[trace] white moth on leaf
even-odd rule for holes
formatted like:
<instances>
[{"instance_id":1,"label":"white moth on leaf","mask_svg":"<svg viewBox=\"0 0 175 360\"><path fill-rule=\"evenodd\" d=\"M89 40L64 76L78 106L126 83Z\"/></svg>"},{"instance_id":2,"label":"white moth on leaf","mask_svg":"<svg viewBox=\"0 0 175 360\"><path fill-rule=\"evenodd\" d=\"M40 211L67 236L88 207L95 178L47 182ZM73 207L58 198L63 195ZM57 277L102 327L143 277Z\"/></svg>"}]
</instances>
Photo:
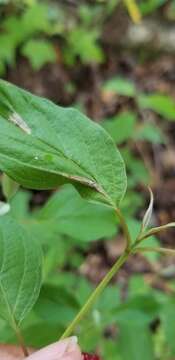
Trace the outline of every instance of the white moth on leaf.
<instances>
[{"instance_id":1,"label":"white moth on leaf","mask_svg":"<svg viewBox=\"0 0 175 360\"><path fill-rule=\"evenodd\" d=\"M31 134L31 130L24 120L21 117L18 113L15 112L13 113L9 116L9 121L10 121L20 128L25 132L28 134Z\"/></svg>"}]
</instances>

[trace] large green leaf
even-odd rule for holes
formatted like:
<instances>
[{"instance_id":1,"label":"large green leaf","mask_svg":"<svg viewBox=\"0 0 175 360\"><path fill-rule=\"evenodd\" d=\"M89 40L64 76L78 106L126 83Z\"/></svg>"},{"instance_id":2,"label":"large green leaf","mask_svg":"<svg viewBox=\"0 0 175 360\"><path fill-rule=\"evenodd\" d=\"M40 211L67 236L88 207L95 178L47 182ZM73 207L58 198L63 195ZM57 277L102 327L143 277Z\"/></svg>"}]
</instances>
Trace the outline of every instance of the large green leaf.
<instances>
[{"instance_id":1,"label":"large green leaf","mask_svg":"<svg viewBox=\"0 0 175 360\"><path fill-rule=\"evenodd\" d=\"M29 211L29 207L30 195L26 192L22 191L18 191L11 202L11 214L31 232L34 234L37 239L42 239L42 243L53 243L53 240L59 238L60 234L69 236L83 242L97 240L104 237L111 237L115 235L117 228L116 216L114 210L102 204L92 204L82 199L74 187L70 185L66 185L62 188L53 194L42 208L31 213Z\"/></svg>"},{"instance_id":2,"label":"large green leaf","mask_svg":"<svg viewBox=\"0 0 175 360\"><path fill-rule=\"evenodd\" d=\"M21 328L24 341L26 346L36 348L40 348L48 345L54 342L58 341L58 339L62 334L65 329L61 324L51 324L46 321L44 321L37 316L38 315L32 315L23 322ZM7 324L0 323L1 328L0 337L0 343L11 344L16 344L16 337L13 331L9 328Z\"/></svg>"},{"instance_id":3,"label":"large green leaf","mask_svg":"<svg viewBox=\"0 0 175 360\"><path fill-rule=\"evenodd\" d=\"M48 285L45 285L42 289L38 300L35 305L34 310L39 317L44 320L51 324L60 324L64 327L69 324L74 317L75 317L79 310L79 305L73 293L64 287Z\"/></svg>"},{"instance_id":4,"label":"large green leaf","mask_svg":"<svg viewBox=\"0 0 175 360\"><path fill-rule=\"evenodd\" d=\"M20 323L30 311L37 299L39 294L41 283L41 270L42 258L40 248L38 244L34 242L27 232L11 218L8 216L0 217L0 315L10 323L13 328L19 325Z\"/></svg>"},{"instance_id":5,"label":"large green leaf","mask_svg":"<svg viewBox=\"0 0 175 360\"><path fill-rule=\"evenodd\" d=\"M24 186L37 189L46 189L53 188L64 183L72 182L84 196L91 200L101 201L116 207L124 195L126 188L126 177L124 163L110 136L98 125L92 122L78 111L74 109L65 109L55 105L49 101L35 96L8 83L1 80L0 83L0 167L5 173Z\"/></svg>"},{"instance_id":6,"label":"large green leaf","mask_svg":"<svg viewBox=\"0 0 175 360\"><path fill-rule=\"evenodd\" d=\"M165 302L162 313L161 312L161 317L163 329L165 333L165 335L166 341L173 357L175 356L175 343L174 339L175 329L175 302L174 298L169 298L171 299L166 302Z\"/></svg>"},{"instance_id":7,"label":"large green leaf","mask_svg":"<svg viewBox=\"0 0 175 360\"><path fill-rule=\"evenodd\" d=\"M133 321L134 322L122 323L120 326L119 345L120 349L120 353L122 360L140 360L140 358L143 360L153 360L155 359L154 355L153 342L151 337L151 333L148 328L140 323L141 324L138 324Z\"/></svg>"},{"instance_id":8,"label":"large green leaf","mask_svg":"<svg viewBox=\"0 0 175 360\"><path fill-rule=\"evenodd\" d=\"M53 195L42 209L35 213L30 222L28 222L29 228L37 234L43 234L43 238L51 240L60 234L68 235L81 241L89 241L96 240L103 237L112 237L116 232L116 219L114 210L103 205L89 203L80 197L80 196L72 186L65 185L65 187ZM47 229L49 229L49 234L47 234Z\"/></svg>"}]
</instances>

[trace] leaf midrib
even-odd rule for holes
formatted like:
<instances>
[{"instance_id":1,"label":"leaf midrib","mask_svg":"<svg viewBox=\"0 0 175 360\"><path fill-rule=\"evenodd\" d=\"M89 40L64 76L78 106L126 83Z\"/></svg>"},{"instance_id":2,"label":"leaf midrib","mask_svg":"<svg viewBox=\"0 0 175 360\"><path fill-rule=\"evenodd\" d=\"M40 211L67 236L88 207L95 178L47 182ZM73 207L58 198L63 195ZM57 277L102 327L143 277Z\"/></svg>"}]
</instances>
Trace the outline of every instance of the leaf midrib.
<instances>
[{"instance_id":1,"label":"leaf midrib","mask_svg":"<svg viewBox=\"0 0 175 360\"><path fill-rule=\"evenodd\" d=\"M97 190L96 191L100 193L111 203L111 199L110 198L107 194L106 192L98 182L98 181L86 168L85 169L81 163L81 165L71 158L70 158L64 154L64 152L57 148L53 145L49 143L45 140L44 139L40 139L39 137L32 133L29 135L32 137L40 143L43 144L45 144L54 151L53 155L54 154L56 157L58 152L63 158L64 159L70 162L71 162L86 173L92 179L88 179L88 176L87 178L88 180L93 181L95 186L90 186L90 185L87 180L86 182L83 180L87 179L82 177L82 184L83 183L88 186L93 188ZM17 112L16 111L11 104L11 102L8 98L9 107L11 108L11 111ZM70 177L63 173L60 173L63 177L70 178ZM2 120L3 118L5 121L9 121L7 119L2 116ZM1 91L3 94L4 97L4 94L1 88ZM75 177L73 180L76 181ZM79 182L81 182L81 181L76 180ZM29 126L28 122L27 125ZM9 124L12 125L13 127L13 124ZM56 150L56 154L55 152Z\"/></svg>"},{"instance_id":2,"label":"leaf midrib","mask_svg":"<svg viewBox=\"0 0 175 360\"><path fill-rule=\"evenodd\" d=\"M79 164L74 160L65 155L61 150L52 145L46 141L37 137L36 137L31 134L30 135L33 139L39 143L47 145L47 146L52 149L52 151L49 152L52 154L56 157L58 156L58 154L62 156L64 160L68 161L74 165L76 165L79 169L84 171L84 172L88 174L88 176L92 179L88 179L95 182L97 182L97 181L83 166ZM21 145L23 145L23 141L21 139L17 139L18 143L19 141ZM39 149L42 151L44 151L42 147ZM9 138L11 138L11 135L8 135ZM15 140L12 136L12 140L15 141ZM3 118L5 121L9 121L7 120ZM9 124L13 126L15 124ZM3 136L3 133L0 134ZM54 152L51 152L53 151L54 149ZM16 127L15 128L16 130ZM19 130L20 132L20 129Z\"/></svg>"},{"instance_id":3,"label":"leaf midrib","mask_svg":"<svg viewBox=\"0 0 175 360\"><path fill-rule=\"evenodd\" d=\"M31 168L37 171L42 171L46 173L48 173L49 171L50 174L62 176L64 178L75 181L75 182L80 183L94 189L104 197L110 205L111 204L114 208L116 206L114 205L111 199L100 185L96 182L92 182L92 179L84 178L80 176L76 177L76 175L69 175L65 173L57 171L51 170L52 169L47 170L44 168L40 166L37 167L32 164L28 165L27 163L22 162L17 159L15 159L15 162L16 162L28 168ZM10 160L14 161L14 160L14 159L7 155L5 155L1 153L0 156L1 157Z\"/></svg>"},{"instance_id":4,"label":"leaf midrib","mask_svg":"<svg viewBox=\"0 0 175 360\"><path fill-rule=\"evenodd\" d=\"M34 136L32 132L30 135L30 136L42 144L46 144L47 146L57 152L55 154L55 152L53 153L56 157L58 152L63 158L63 159L67 160L71 162L75 165L77 166L91 177L94 181L98 183L96 178L85 168L84 168L82 164L81 163L81 168L80 166L75 160L70 157L70 158L64 154L64 152L58 148L57 148L53 145L49 143L44 139L40 138L34 134ZM17 111L9 104L10 109L11 107L10 111L15 112ZM8 119L2 116L2 120L3 119L9 123ZM15 126L14 124L10 124L10 126ZM28 126L30 125L26 122L26 123ZM21 130L20 128L19 130Z\"/></svg>"}]
</instances>

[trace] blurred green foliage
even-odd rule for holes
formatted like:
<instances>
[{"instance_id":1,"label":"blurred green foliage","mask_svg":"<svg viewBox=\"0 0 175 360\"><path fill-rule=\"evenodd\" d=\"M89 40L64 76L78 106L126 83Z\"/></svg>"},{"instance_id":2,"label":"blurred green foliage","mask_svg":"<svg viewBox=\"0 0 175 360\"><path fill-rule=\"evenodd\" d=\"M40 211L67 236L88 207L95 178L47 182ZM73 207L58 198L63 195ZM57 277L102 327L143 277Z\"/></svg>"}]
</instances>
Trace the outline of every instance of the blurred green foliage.
<instances>
[{"instance_id":1,"label":"blurred green foliage","mask_svg":"<svg viewBox=\"0 0 175 360\"><path fill-rule=\"evenodd\" d=\"M77 1L73 2L74 6L70 6L69 0L62 2L31 0L0 0L0 18L1 22L0 45L0 75L5 74L7 66L14 67L19 53L26 57L34 70L38 70L47 63L52 63L58 61L57 50L61 47L61 52L65 63L70 66L75 64L78 57L83 64L96 63L103 63L105 60L105 52L101 43L101 36L104 23L121 3L121 1L117 0L100 1L96 0L92 5L85 1L81 2ZM146 2L142 1L138 2L138 6L142 15L149 14L167 2L163 0L150 0ZM115 87L120 87L124 96L125 90L124 85L119 78L117 84L115 81ZM166 11L173 14L173 0L170 4L171 8ZM127 91L131 92L134 90L127 85ZM123 1L126 6L131 3ZM132 3L128 8L132 8Z\"/></svg>"}]
</instances>

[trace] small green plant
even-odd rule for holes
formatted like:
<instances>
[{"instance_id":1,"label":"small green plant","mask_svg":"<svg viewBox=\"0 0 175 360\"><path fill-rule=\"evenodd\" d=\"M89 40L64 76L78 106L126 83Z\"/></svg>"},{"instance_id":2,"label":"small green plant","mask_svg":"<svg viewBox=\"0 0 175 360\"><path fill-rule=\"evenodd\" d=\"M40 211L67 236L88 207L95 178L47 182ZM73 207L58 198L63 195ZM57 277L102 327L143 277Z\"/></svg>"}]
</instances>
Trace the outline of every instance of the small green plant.
<instances>
[{"instance_id":1,"label":"small green plant","mask_svg":"<svg viewBox=\"0 0 175 360\"><path fill-rule=\"evenodd\" d=\"M8 67L15 67L18 54L25 57L29 62L34 71L41 69L45 64L54 63L61 60L67 65L71 66L75 64L78 59L85 65L104 63L106 59L103 44L103 36L102 36L104 25L109 18L116 10L122 4L133 22L139 23L144 15L151 13L164 4L166 0L152 0L146 1L125 0L121 1L117 0L105 0L101 1L97 0L92 3L86 2L74 2L73 11L68 1L62 2L52 2L48 0L42 2L38 0L30 1L16 1L6 0L0 2L1 31L0 36L0 74L4 75ZM173 2L170 1L168 11L173 18Z\"/></svg>"},{"instance_id":2,"label":"small green plant","mask_svg":"<svg viewBox=\"0 0 175 360\"><path fill-rule=\"evenodd\" d=\"M174 121L175 117L175 106L174 99L170 95L162 93L155 92L148 94L141 92L132 81L127 79L123 77L118 77L118 76L106 81L103 85L103 89L104 95L117 95L132 98L134 99L140 111L147 109L153 111L160 116L165 119L169 121Z\"/></svg>"},{"instance_id":3,"label":"small green plant","mask_svg":"<svg viewBox=\"0 0 175 360\"><path fill-rule=\"evenodd\" d=\"M18 51L29 60L34 70L39 70L44 64L56 62L56 52L54 47L50 40L47 39L51 33L53 25L53 21L52 17L49 17L47 4L42 4L38 2L34 2L32 5L23 4L19 12L19 5L17 2L12 9L10 16L3 16L1 23L1 28L0 41L1 45L0 54L0 73L4 74L6 70L6 66L12 67L16 65L17 51ZM2 3L0 6L0 11L1 9Z\"/></svg>"},{"instance_id":4,"label":"small green plant","mask_svg":"<svg viewBox=\"0 0 175 360\"><path fill-rule=\"evenodd\" d=\"M127 185L127 181L124 161L110 135L101 127L90 120L77 110L70 108L66 109L58 106L47 100L33 95L7 82L0 80L0 169L4 173L2 182L5 196L11 207L10 212L8 207L3 210L0 220L0 314L14 330L25 355L28 356L25 343L21 334L21 324L31 310L37 308L41 317L49 318L48 323L52 322L52 330L58 331L55 322L56 313L55 308L47 314L47 302L59 303L61 313L66 314L68 326L60 338L65 338L74 332L94 303L105 289L113 277L130 256L137 253L154 252L161 254L167 253L174 254L174 250L147 245L148 238L175 225L171 223L159 227L149 228L154 202L152 191L150 189L150 203L144 216L138 233L133 237L126 220L121 210L121 204L125 195ZM49 226L57 225L54 229L54 234L68 236L73 235L73 228L75 238L83 238L83 218L90 213L89 224L93 226L88 230L84 241L106 235L111 236L115 231L115 218L118 219L125 238L125 249L109 271L81 308L69 292L69 284L72 280L67 281L67 287L59 292L53 277L52 284L45 283L41 291L42 296L38 299L42 283L42 269L44 269L44 279L50 272L49 257L43 262L39 243L36 241L39 233L45 245L51 242L49 235ZM13 199L13 196L18 189L18 184L26 188L42 190L53 189L63 185L71 184L76 191L69 187L68 193L64 191L54 194L52 199L38 212L31 217L27 216L27 209L28 195L19 191ZM22 201L25 218L21 220L21 211L18 204L17 196L26 197ZM29 323L31 329L36 320L34 314ZM130 330L124 325L120 336ZM45 252L50 253L53 248L44 246ZM101 230L94 221L94 215L97 222L102 222ZM67 312L66 301L72 305ZM70 205L71 201L74 211L74 217ZM79 231L74 226L75 222L79 227ZM64 240L61 246L66 246ZM58 205L60 209L57 214Z\"/></svg>"}]
</instances>

